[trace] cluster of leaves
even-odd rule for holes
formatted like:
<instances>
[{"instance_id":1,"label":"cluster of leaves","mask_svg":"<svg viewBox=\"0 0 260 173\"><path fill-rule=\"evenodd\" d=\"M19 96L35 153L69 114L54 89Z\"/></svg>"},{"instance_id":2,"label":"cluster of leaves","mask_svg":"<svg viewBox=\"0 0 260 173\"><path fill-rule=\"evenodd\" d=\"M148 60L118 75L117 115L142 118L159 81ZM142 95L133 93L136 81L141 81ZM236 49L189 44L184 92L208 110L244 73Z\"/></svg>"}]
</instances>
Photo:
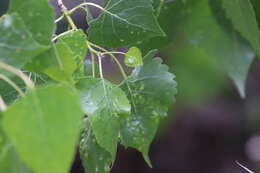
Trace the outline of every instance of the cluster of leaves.
<instances>
[{"instance_id":1,"label":"cluster of leaves","mask_svg":"<svg viewBox=\"0 0 260 173\"><path fill-rule=\"evenodd\" d=\"M148 154L150 144L154 137L160 120L167 115L168 107L173 103L176 92L176 84L173 74L168 72L168 68L159 57L153 58L156 54L155 50L150 51L143 57L141 52L136 46L140 45L143 41L158 36L164 36L165 34L160 27L156 18L152 0L108 0L104 8L96 4L85 2L70 10L66 8L61 0L57 1L64 15L55 21L55 12L47 0L28 0L24 1L16 0L11 0L8 12L0 18L0 77L1 81L0 86L0 148L0 172L47 173L47 172L64 173L69 171L78 144L81 156L86 172L109 172L115 159L118 143L128 147L133 147L140 151L147 163L151 166ZM124 78L120 85L110 82L103 77L102 61L106 55L110 56L118 66ZM81 8L86 9L89 28L86 35L83 30L77 28L70 16L73 12ZM56 24L61 18L66 18L69 24L68 31L55 36ZM125 65L134 68L131 74L127 75L120 62L114 54L124 54ZM88 9L89 5L99 8L102 12L98 18L93 19ZM127 52L118 52L113 50L125 46L131 47ZM92 59L90 67L85 59L88 51ZM95 71L98 66L98 75ZM109 51L103 47L109 48Z\"/></svg>"},{"instance_id":2,"label":"cluster of leaves","mask_svg":"<svg viewBox=\"0 0 260 173\"><path fill-rule=\"evenodd\" d=\"M77 147L79 145L82 162L87 172L109 172L116 156L117 145L121 144L127 147L133 147L140 151L147 163L152 166L148 156L149 147L155 135L160 120L166 116L168 108L173 102L176 91L176 84L174 76L158 57L154 58L156 51L151 49L160 48L174 45L174 55L182 57L190 57L189 63L195 63L199 66L206 66L214 61L222 71L226 71L236 85L242 97L245 97L245 83L248 71L255 56L260 54L258 20L260 20L258 0L176 0L172 1L154 0L106 0L105 8L91 2L85 2L70 10L65 7L61 0L57 0L62 11L63 15L55 21L55 12L47 0L10 0L8 13L0 18L0 91L0 107L2 111L0 115L0 172L45 173L49 172L62 173L68 172ZM124 79L119 85L105 79L103 75L102 60L109 55L119 67ZM88 26L86 33L76 27L70 15L80 8L86 9ZM65 17L69 24L69 30L59 35L55 35L56 23ZM124 65L134 68L132 72L128 77L115 54L124 54ZM95 19L91 16L89 5L101 10L99 17ZM119 52L115 49L125 46L129 47L128 52ZM202 71L196 71L196 76L187 75L187 78L200 78L199 74L203 75ZM188 68L180 70L182 75L187 73ZM199 58L204 59L207 63L199 64ZM92 60L84 60L87 52ZM185 85L181 82L182 87L191 87ZM209 79L214 83L214 78ZM208 71L212 70L209 65Z\"/></svg>"}]
</instances>

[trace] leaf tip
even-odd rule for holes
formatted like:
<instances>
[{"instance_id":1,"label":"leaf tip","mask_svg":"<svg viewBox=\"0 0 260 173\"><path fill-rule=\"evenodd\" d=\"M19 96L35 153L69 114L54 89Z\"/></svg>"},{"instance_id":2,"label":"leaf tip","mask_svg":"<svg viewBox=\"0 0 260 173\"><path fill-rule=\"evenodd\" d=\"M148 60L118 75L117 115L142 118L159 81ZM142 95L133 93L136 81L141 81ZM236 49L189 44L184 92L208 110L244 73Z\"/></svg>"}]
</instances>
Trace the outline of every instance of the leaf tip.
<instances>
[{"instance_id":1,"label":"leaf tip","mask_svg":"<svg viewBox=\"0 0 260 173\"><path fill-rule=\"evenodd\" d=\"M152 163L148 155L148 153L144 152L146 153L143 152L142 154L145 161L150 168L153 168Z\"/></svg>"}]
</instances>

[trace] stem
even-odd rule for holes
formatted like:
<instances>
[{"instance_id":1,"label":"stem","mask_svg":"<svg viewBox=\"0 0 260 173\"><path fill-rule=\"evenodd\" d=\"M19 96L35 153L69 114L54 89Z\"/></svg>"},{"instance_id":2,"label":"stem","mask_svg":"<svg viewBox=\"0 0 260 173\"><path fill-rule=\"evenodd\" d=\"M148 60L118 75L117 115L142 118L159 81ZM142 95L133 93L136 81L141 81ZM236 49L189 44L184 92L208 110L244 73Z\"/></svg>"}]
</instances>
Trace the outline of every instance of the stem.
<instances>
[{"instance_id":1,"label":"stem","mask_svg":"<svg viewBox=\"0 0 260 173\"><path fill-rule=\"evenodd\" d=\"M0 61L0 70L1 68L9 72L14 74L24 81L24 82L28 88L29 89L35 88L34 87L34 83L30 80L28 76L26 75L21 71L20 70L13 67Z\"/></svg>"},{"instance_id":2,"label":"stem","mask_svg":"<svg viewBox=\"0 0 260 173\"><path fill-rule=\"evenodd\" d=\"M89 2L85 2L85 3L80 4L69 11L69 14L72 14L73 13L80 8L84 8L84 6L92 6L97 8L105 12L111 13L105 9L101 6L94 3Z\"/></svg>"},{"instance_id":3,"label":"stem","mask_svg":"<svg viewBox=\"0 0 260 173\"><path fill-rule=\"evenodd\" d=\"M112 51L110 52L106 52L102 53L102 55L111 54L109 53L114 54L119 54L127 56L130 56L128 55L124 52Z\"/></svg>"},{"instance_id":4,"label":"stem","mask_svg":"<svg viewBox=\"0 0 260 173\"><path fill-rule=\"evenodd\" d=\"M90 51L92 63L92 73L94 79L95 77L95 58L93 53L91 52Z\"/></svg>"},{"instance_id":5,"label":"stem","mask_svg":"<svg viewBox=\"0 0 260 173\"><path fill-rule=\"evenodd\" d=\"M100 54L97 54L99 62L99 64L100 76L103 80L104 79L102 67L102 58Z\"/></svg>"},{"instance_id":6,"label":"stem","mask_svg":"<svg viewBox=\"0 0 260 173\"><path fill-rule=\"evenodd\" d=\"M119 54L123 55L127 57L131 57L131 56L124 52L114 51L110 51L112 52L103 52L102 55L111 54Z\"/></svg>"},{"instance_id":7,"label":"stem","mask_svg":"<svg viewBox=\"0 0 260 173\"><path fill-rule=\"evenodd\" d=\"M1 96L0 94L0 111L4 112L7 108L7 107L2 97Z\"/></svg>"},{"instance_id":8,"label":"stem","mask_svg":"<svg viewBox=\"0 0 260 173\"><path fill-rule=\"evenodd\" d=\"M160 17L159 16L161 12L162 6L163 8L164 0L160 0L159 5L157 9L156 17Z\"/></svg>"},{"instance_id":9,"label":"stem","mask_svg":"<svg viewBox=\"0 0 260 173\"><path fill-rule=\"evenodd\" d=\"M58 4L58 5L61 9L61 10L64 14L65 18L66 17L69 24L73 30L76 30L77 28L72 19L70 16L70 14L68 10L65 5L64 5L62 0L57 0Z\"/></svg>"},{"instance_id":10,"label":"stem","mask_svg":"<svg viewBox=\"0 0 260 173\"><path fill-rule=\"evenodd\" d=\"M90 51L96 54L102 53L98 51L97 51L90 46L90 42L87 41L87 45Z\"/></svg>"},{"instance_id":11,"label":"stem","mask_svg":"<svg viewBox=\"0 0 260 173\"><path fill-rule=\"evenodd\" d=\"M245 170L250 173L255 173L249 169L248 168L244 166L240 163L237 161L236 160L236 164Z\"/></svg>"},{"instance_id":12,"label":"stem","mask_svg":"<svg viewBox=\"0 0 260 173\"><path fill-rule=\"evenodd\" d=\"M64 15L63 13L60 17L55 20L55 23L57 23L61 21L64 17Z\"/></svg>"},{"instance_id":13,"label":"stem","mask_svg":"<svg viewBox=\"0 0 260 173\"><path fill-rule=\"evenodd\" d=\"M59 38L72 32L76 30L73 29L71 30L69 30L58 35L53 38L52 41L55 41Z\"/></svg>"},{"instance_id":14,"label":"stem","mask_svg":"<svg viewBox=\"0 0 260 173\"><path fill-rule=\"evenodd\" d=\"M11 80L9 78L2 74L0 74L0 79L1 79L7 83L15 89L20 95L25 96L25 95L21 89Z\"/></svg>"},{"instance_id":15,"label":"stem","mask_svg":"<svg viewBox=\"0 0 260 173\"><path fill-rule=\"evenodd\" d=\"M103 48L88 41L88 45L94 46L95 47L105 52L101 53L103 54L107 54L111 56L112 58L116 63L119 68L122 75L125 81L126 79L127 81L127 77L128 79L126 72L125 73L124 69L121 64L118 60L113 54L113 53L110 52ZM96 52L98 52L92 48L90 50L92 49L93 50Z\"/></svg>"},{"instance_id":16,"label":"stem","mask_svg":"<svg viewBox=\"0 0 260 173\"><path fill-rule=\"evenodd\" d=\"M127 80L128 76L127 78L127 75L124 70L121 64L118 60L113 54L109 54L116 63L118 66L122 75L124 78L124 80Z\"/></svg>"},{"instance_id":17,"label":"stem","mask_svg":"<svg viewBox=\"0 0 260 173\"><path fill-rule=\"evenodd\" d=\"M67 12L68 12L67 15L71 15L72 14L77 10L81 8L84 8L84 6L92 6L97 8L103 11L104 12L105 12L111 15L115 15L114 14L108 11L104 8L101 6L94 3L88 2L84 2L86 3L82 3L72 9L68 11L68 9ZM64 15L61 16L55 21L56 23L60 21L64 18ZM66 15L64 12L65 16L66 16ZM57 0L60 1L62 0Z\"/></svg>"}]
</instances>

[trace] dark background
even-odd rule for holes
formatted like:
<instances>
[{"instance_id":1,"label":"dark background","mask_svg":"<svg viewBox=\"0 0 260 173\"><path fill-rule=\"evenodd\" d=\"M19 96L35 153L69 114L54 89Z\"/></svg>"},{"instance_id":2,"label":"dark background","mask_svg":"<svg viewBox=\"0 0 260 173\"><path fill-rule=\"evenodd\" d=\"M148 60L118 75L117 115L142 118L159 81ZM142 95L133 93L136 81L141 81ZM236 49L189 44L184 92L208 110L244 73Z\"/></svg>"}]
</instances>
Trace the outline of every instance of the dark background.
<instances>
[{"instance_id":1,"label":"dark background","mask_svg":"<svg viewBox=\"0 0 260 173\"><path fill-rule=\"evenodd\" d=\"M142 158L140 153L132 149L125 150L122 146L118 148L118 156L113 168L112 173L182 173L235 173L246 172L235 163L236 159L255 172L260 172L260 136L259 132L260 124L260 60L255 60L249 73L247 84L247 98L244 100L241 99L231 81L225 76L218 76L208 73L207 68L200 65L186 63L190 60L181 60L171 57L171 48L161 50L159 54L163 57L165 61L170 67L172 72L176 73L176 79L179 84L177 102L170 110L168 118L162 123L157 136L152 144L150 152L151 159L154 167L153 169L148 168ZM106 76L112 80L118 80L117 71L110 60L107 60L106 67ZM85 20L84 12L78 12L72 16L79 27L86 30L87 26ZM81 165L79 156L77 154L71 173L83 173L83 169ZM0 14L3 14L7 8L8 4L7 0L0 0ZM69 8L80 2L77 0L68 0L64 2ZM66 23L62 22L59 24L58 33L65 29ZM93 13L97 16L98 12L93 9ZM92 1L96 3L101 3L101 1L96 1Z\"/></svg>"}]
</instances>

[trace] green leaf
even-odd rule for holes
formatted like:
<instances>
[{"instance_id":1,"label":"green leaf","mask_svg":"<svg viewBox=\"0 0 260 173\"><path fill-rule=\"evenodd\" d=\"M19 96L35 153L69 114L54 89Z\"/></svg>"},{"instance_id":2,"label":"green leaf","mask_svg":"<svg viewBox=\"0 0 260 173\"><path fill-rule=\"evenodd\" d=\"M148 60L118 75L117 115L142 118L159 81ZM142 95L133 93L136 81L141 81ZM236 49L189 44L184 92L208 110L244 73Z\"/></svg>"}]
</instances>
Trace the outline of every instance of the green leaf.
<instances>
[{"instance_id":1,"label":"green leaf","mask_svg":"<svg viewBox=\"0 0 260 173\"><path fill-rule=\"evenodd\" d=\"M175 39L173 44L178 45L183 48L186 47L184 51L189 51L189 48L198 50L196 50L210 59L214 59L217 63L219 67L226 71L231 78L235 83L242 97L246 96L244 91L247 74L250 66L254 58L255 54L254 52L247 42L247 41L240 37L233 28L230 22L225 18L223 10L221 6L217 1L203 0L191 1L193 0L188 0L185 5L180 1L175 1L172 3L171 10L176 12L175 13L176 18L172 18L171 21L175 21L175 27L171 29L173 30ZM183 51L183 49L176 48L175 51ZM190 56L194 56L191 53Z\"/></svg>"},{"instance_id":2,"label":"green leaf","mask_svg":"<svg viewBox=\"0 0 260 173\"><path fill-rule=\"evenodd\" d=\"M149 59L154 57L154 55L155 57L158 52L158 50L156 49L152 49L154 50L150 50L144 57L144 59Z\"/></svg>"},{"instance_id":3,"label":"green leaf","mask_svg":"<svg viewBox=\"0 0 260 173\"><path fill-rule=\"evenodd\" d=\"M260 54L260 34L257 22L255 13L252 5L250 1L251 0L222 0L222 5L225 10L226 16L230 19L231 19L233 25L236 30L240 32L242 36L248 40L259 56Z\"/></svg>"},{"instance_id":4,"label":"green leaf","mask_svg":"<svg viewBox=\"0 0 260 173\"><path fill-rule=\"evenodd\" d=\"M69 47L72 52L74 56L74 58L77 63L76 75L83 76L84 72L84 59L86 55L87 50L86 37L86 36L82 30L77 30L77 31L67 34L59 38L59 41L64 43Z\"/></svg>"},{"instance_id":5,"label":"green leaf","mask_svg":"<svg viewBox=\"0 0 260 173\"><path fill-rule=\"evenodd\" d=\"M16 152L15 149L11 143L8 139L4 132L2 128L2 117L0 112L0 172L13 173L17 173L19 170L19 173L28 173L32 172L23 162L19 157Z\"/></svg>"},{"instance_id":6,"label":"green leaf","mask_svg":"<svg viewBox=\"0 0 260 173\"><path fill-rule=\"evenodd\" d=\"M260 2L257 0L250 0L251 4L252 3L256 17L258 25L258 29L260 25L259 26L260 22Z\"/></svg>"},{"instance_id":7,"label":"green leaf","mask_svg":"<svg viewBox=\"0 0 260 173\"><path fill-rule=\"evenodd\" d=\"M102 173L108 173L111 167L112 159L110 153L108 152L104 149L99 146L94 135L89 122L87 118L84 121L84 125L79 147L80 149L80 156L86 173L97 173L95 172Z\"/></svg>"},{"instance_id":8,"label":"green leaf","mask_svg":"<svg viewBox=\"0 0 260 173\"><path fill-rule=\"evenodd\" d=\"M19 173L30 173L32 172L23 162L19 157L16 152L15 149L11 143L6 139L8 138L1 136L5 134L0 134L1 143L0 144L0 170L1 172L16 173L19 171Z\"/></svg>"},{"instance_id":9,"label":"green leaf","mask_svg":"<svg viewBox=\"0 0 260 173\"><path fill-rule=\"evenodd\" d=\"M122 144L127 147L133 147L139 150L143 155L148 164L151 166L148 155L149 146L153 139L157 130L157 127L161 119L167 115L168 107L173 103L175 94L177 93L176 86L176 82L173 80L174 76L173 74L168 72L168 67L162 63L162 59L158 58L153 59L149 58L145 58L143 66L137 66L129 78L123 86L122 85L123 89L127 94L132 106L131 116L126 118L122 119L121 134Z\"/></svg>"},{"instance_id":10,"label":"green leaf","mask_svg":"<svg viewBox=\"0 0 260 173\"><path fill-rule=\"evenodd\" d=\"M40 53L44 51L47 47L45 46L40 45L37 41L35 41L27 27L19 16L18 14L14 13L12 14L8 14L4 16L0 19L0 36L1 34L0 41L0 60L5 62L6 63L17 67L21 67L22 66L29 60L33 57Z\"/></svg>"},{"instance_id":11,"label":"green leaf","mask_svg":"<svg viewBox=\"0 0 260 173\"><path fill-rule=\"evenodd\" d=\"M226 71L219 67L215 59L211 57L202 49L197 48L190 45L175 45L176 51L172 51L172 48L169 48L168 52L164 54L167 58L167 63L170 67L174 67L174 72L178 79L178 92L177 99L179 104L187 104L191 103L191 104L204 102L208 100L221 94L226 86L227 84Z\"/></svg>"},{"instance_id":12,"label":"green leaf","mask_svg":"<svg viewBox=\"0 0 260 173\"><path fill-rule=\"evenodd\" d=\"M87 23L88 23L94 19L94 17L93 17L90 9L89 6L86 6L84 9L86 13L86 19ZM83 1L86 2L86 1L87 0Z\"/></svg>"},{"instance_id":13,"label":"green leaf","mask_svg":"<svg viewBox=\"0 0 260 173\"><path fill-rule=\"evenodd\" d=\"M84 60L84 58L86 54L87 49L86 38L87 40L86 36L82 30L77 30L77 31L64 35L59 38L59 42L62 42L68 45L75 57L80 59Z\"/></svg>"},{"instance_id":14,"label":"green leaf","mask_svg":"<svg viewBox=\"0 0 260 173\"><path fill-rule=\"evenodd\" d=\"M54 21L55 19L55 12L53 8L50 5L48 0L28 0L24 1L18 0L11 0L9 6L8 14L9 13L17 13L23 20L27 28L31 34L34 39L38 42L43 45L50 45L51 41L51 38L55 30L55 26L56 26Z\"/></svg>"},{"instance_id":15,"label":"green leaf","mask_svg":"<svg viewBox=\"0 0 260 173\"><path fill-rule=\"evenodd\" d=\"M180 5L184 5L178 0L178 3L177 1L164 3L159 16L158 18L159 24L167 36L165 37L158 37L158 36L145 41L140 45L138 45L144 54L152 49L158 49L163 48L170 45L175 37L176 37L174 32L173 32L176 26L176 23L178 23L180 15L175 15L175 10L181 10L178 8L181 8ZM155 1L156 8L158 8L159 2L161 0L155 0L154 3Z\"/></svg>"},{"instance_id":16,"label":"green leaf","mask_svg":"<svg viewBox=\"0 0 260 173\"><path fill-rule=\"evenodd\" d=\"M134 67L136 66L143 65L142 54L140 50L136 47L131 47L126 54L125 59L125 64L130 67Z\"/></svg>"},{"instance_id":17,"label":"green leaf","mask_svg":"<svg viewBox=\"0 0 260 173\"><path fill-rule=\"evenodd\" d=\"M80 90L82 97L82 102L84 113L89 116L89 120L98 144L107 151L111 154L112 160L114 160L115 154L116 152L119 133L120 123L120 117L124 117L130 114L130 110L131 108L127 98L125 94L121 89L107 81L103 79L87 78L79 81L76 86Z\"/></svg>"},{"instance_id":18,"label":"green leaf","mask_svg":"<svg viewBox=\"0 0 260 173\"><path fill-rule=\"evenodd\" d=\"M88 31L90 40L100 45L111 48L115 48L137 44L143 41L152 37L159 36L164 36L164 33L160 27L154 15L154 11L151 0L119 0L109 0L107 3L103 13L95 20L92 20L89 24L90 26Z\"/></svg>"},{"instance_id":19,"label":"green leaf","mask_svg":"<svg viewBox=\"0 0 260 173\"><path fill-rule=\"evenodd\" d=\"M80 100L77 94L70 89L60 86L50 85L30 90L25 97L11 105L4 114L3 125L4 125L4 129L17 151L22 160L37 173L47 173L51 172L60 173L64 173L69 171L75 152L77 140L79 136L80 126L80 121L83 114L80 105ZM46 161L48 162L46 167Z\"/></svg>"},{"instance_id":20,"label":"green leaf","mask_svg":"<svg viewBox=\"0 0 260 173\"><path fill-rule=\"evenodd\" d=\"M60 61L57 56L55 50L56 52L55 44L53 43L51 47L47 50L41 53L33 58L29 61L28 60L27 64L23 67L27 70L31 72L35 72L40 73L44 72L47 68L52 67L59 67L59 61Z\"/></svg>"},{"instance_id":21,"label":"green leaf","mask_svg":"<svg viewBox=\"0 0 260 173\"><path fill-rule=\"evenodd\" d=\"M79 76L83 76L84 72L84 60L86 53L87 49L86 40L86 36L81 29L77 31L67 34L59 38L57 44L53 44L52 48L46 51L35 57L30 61L26 64L25 68L30 71L41 73L39 72L46 72L50 75L49 69L54 70L52 73L52 78L59 81L68 81L72 82L71 75ZM67 72L63 72L67 69L62 70L61 64L64 64L69 68ZM54 74L59 75L54 77ZM68 50L62 50L66 48ZM65 76L64 73L68 73Z\"/></svg>"},{"instance_id":22,"label":"green leaf","mask_svg":"<svg viewBox=\"0 0 260 173\"><path fill-rule=\"evenodd\" d=\"M64 42L58 42L55 46L54 51L56 51L55 54L56 57L59 62L59 66L53 66L46 69L45 72L48 76L57 81L62 82L66 82L73 85L74 83L73 74L77 68L77 65L75 60L74 55L67 44Z\"/></svg>"}]
</instances>

